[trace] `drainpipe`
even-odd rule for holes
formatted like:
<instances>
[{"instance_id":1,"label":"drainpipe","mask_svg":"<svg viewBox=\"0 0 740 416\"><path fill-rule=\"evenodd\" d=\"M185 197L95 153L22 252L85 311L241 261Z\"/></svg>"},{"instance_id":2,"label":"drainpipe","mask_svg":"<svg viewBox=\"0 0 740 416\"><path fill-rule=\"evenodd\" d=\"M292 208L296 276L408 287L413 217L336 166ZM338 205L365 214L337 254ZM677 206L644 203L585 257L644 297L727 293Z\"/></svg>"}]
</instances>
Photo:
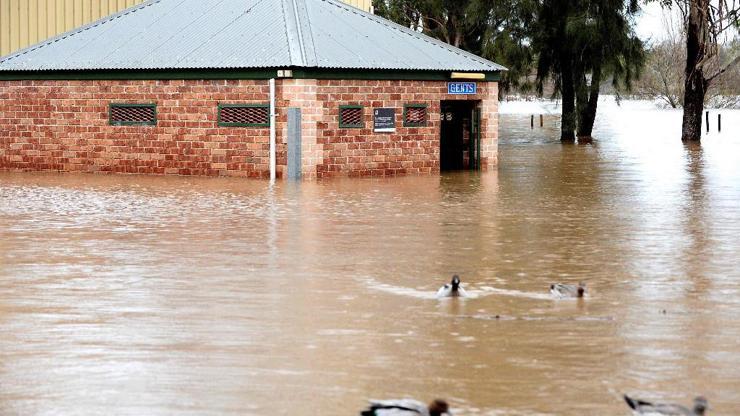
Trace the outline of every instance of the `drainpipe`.
<instances>
[{"instance_id":1,"label":"drainpipe","mask_svg":"<svg viewBox=\"0 0 740 416\"><path fill-rule=\"evenodd\" d=\"M269 81L270 99L270 130L269 153L270 180L273 184L276 179L276 112L275 105L276 107L275 96L275 79L271 78Z\"/></svg>"}]
</instances>

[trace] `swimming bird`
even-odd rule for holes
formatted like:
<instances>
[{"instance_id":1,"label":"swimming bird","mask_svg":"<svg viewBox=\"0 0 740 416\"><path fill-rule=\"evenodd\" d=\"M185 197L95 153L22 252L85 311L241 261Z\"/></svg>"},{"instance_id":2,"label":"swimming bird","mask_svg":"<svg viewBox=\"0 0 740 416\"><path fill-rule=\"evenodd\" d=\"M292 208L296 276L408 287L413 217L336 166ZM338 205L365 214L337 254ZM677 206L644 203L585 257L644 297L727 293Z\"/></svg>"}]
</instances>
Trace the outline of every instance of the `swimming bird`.
<instances>
[{"instance_id":1,"label":"swimming bird","mask_svg":"<svg viewBox=\"0 0 740 416\"><path fill-rule=\"evenodd\" d=\"M368 408L360 413L361 416L434 416L450 415L449 410L449 406L446 401L439 399L432 401L428 406L419 401L411 399L402 399L400 400L371 400Z\"/></svg>"},{"instance_id":2,"label":"swimming bird","mask_svg":"<svg viewBox=\"0 0 740 416\"><path fill-rule=\"evenodd\" d=\"M625 400L629 406L636 414L645 415L672 416L703 416L708 407L708 403L707 399L701 396L694 398L694 409L689 409L681 405L675 404L669 404L653 403L637 399L624 395Z\"/></svg>"},{"instance_id":3,"label":"swimming bird","mask_svg":"<svg viewBox=\"0 0 740 416\"><path fill-rule=\"evenodd\" d=\"M439 289L436 296L439 298L444 297L463 297L467 296L466 292L460 285L460 279L458 275L454 275L450 283L443 286Z\"/></svg>"},{"instance_id":4,"label":"swimming bird","mask_svg":"<svg viewBox=\"0 0 740 416\"><path fill-rule=\"evenodd\" d=\"M584 297L586 290L586 284L580 281L578 285L556 283L550 285L550 293L555 296L562 298L571 297L579 298Z\"/></svg>"}]
</instances>

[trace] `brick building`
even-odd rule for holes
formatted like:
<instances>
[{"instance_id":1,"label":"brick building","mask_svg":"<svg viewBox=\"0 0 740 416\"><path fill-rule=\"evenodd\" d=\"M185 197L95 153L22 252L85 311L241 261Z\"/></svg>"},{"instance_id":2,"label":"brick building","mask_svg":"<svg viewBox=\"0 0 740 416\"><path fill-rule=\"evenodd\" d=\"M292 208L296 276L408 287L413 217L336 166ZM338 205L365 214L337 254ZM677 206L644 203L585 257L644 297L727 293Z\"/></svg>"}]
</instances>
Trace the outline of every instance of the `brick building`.
<instances>
[{"instance_id":1,"label":"brick building","mask_svg":"<svg viewBox=\"0 0 740 416\"><path fill-rule=\"evenodd\" d=\"M112 172L130 173L267 177L380 176L437 172L441 169L486 169L497 164L497 83L501 66L334 0L150 0L127 10L0 59L0 170Z\"/></svg>"}]
</instances>

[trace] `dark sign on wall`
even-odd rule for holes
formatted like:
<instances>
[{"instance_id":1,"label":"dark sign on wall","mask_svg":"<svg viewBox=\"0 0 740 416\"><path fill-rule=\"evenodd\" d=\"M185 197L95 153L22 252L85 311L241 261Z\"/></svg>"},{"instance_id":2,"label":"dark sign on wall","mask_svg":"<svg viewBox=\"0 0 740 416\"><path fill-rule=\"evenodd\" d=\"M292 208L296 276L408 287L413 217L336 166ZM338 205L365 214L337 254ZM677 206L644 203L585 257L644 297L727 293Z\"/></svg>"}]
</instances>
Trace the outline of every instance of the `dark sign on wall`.
<instances>
[{"instance_id":1,"label":"dark sign on wall","mask_svg":"<svg viewBox=\"0 0 740 416\"><path fill-rule=\"evenodd\" d=\"M374 111L374 132L396 132L395 123L395 108L375 108Z\"/></svg>"}]
</instances>

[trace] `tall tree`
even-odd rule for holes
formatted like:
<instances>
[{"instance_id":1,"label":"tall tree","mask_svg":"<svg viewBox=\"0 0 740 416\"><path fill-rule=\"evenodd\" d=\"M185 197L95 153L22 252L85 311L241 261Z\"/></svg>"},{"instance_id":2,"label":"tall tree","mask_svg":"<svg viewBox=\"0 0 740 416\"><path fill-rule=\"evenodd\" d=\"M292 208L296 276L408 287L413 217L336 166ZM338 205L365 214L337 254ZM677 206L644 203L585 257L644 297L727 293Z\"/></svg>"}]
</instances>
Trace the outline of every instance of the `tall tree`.
<instances>
[{"instance_id":1,"label":"tall tree","mask_svg":"<svg viewBox=\"0 0 740 416\"><path fill-rule=\"evenodd\" d=\"M576 52L574 47L576 34L569 25L571 16L577 12L577 0L543 0L540 5L536 23L533 27L533 46L538 55L537 67L538 91L542 93L544 82L550 78L554 80L556 91L560 92L562 100L561 131L561 142L575 142L576 115L575 104L575 79L573 66L576 60Z\"/></svg>"},{"instance_id":2,"label":"tall tree","mask_svg":"<svg viewBox=\"0 0 740 416\"><path fill-rule=\"evenodd\" d=\"M686 63L686 40L684 23L679 13L668 11L663 15L665 36L651 45L648 55L646 70L639 82L639 91L642 96L660 99L673 108L683 107L685 71ZM718 96L716 103L720 105L724 102L732 102L733 97L740 95L740 65L735 65L727 70L709 84L705 97L705 103ZM719 59L709 68L713 70L724 67L740 54L740 37L733 38L728 36L728 42L720 45L718 51Z\"/></svg>"},{"instance_id":3,"label":"tall tree","mask_svg":"<svg viewBox=\"0 0 740 416\"><path fill-rule=\"evenodd\" d=\"M535 49L538 54L538 85L541 93L543 82L552 77L562 98L561 141L574 142L577 134L580 142L590 142L597 109L600 87L603 81L610 76L615 86L623 85L629 89L634 78L639 76L644 60L644 46L634 33L632 16L638 11L637 0L543 0L535 30Z\"/></svg>"},{"instance_id":4,"label":"tall tree","mask_svg":"<svg viewBox=\"0 0 740 416\"><path fill-rule=\"evenodd\" d=\"M644 45L633 31L632 18L639 9L637 0L591 0L584 5L585 17L580 19L579 40L583 43L580 47L581 64L576 74L577 134L579 142L591 142L601 84L609 76L615 88L630 90L633 80L640 75L645 59ZM590 82L587 86L587 77L590 70Z\"/></svg>"},{"instance_id":5,"label":"tall tree","mask_svg":"<svg viewBox=\"0 0 740 416\"><path fill-rule=\"evenodd\" d=\"M682 141L701 141L702 117L707 91L713 82L726 71L740 62L740 53L722 65L719 57L720 45L728 31L740 29L740 3L736 0L663 0L664 6L672 6L678 9L682 14L686 31L686 63L684 73L684 107L682 125Z\"/></svg>"}]
</instances>

